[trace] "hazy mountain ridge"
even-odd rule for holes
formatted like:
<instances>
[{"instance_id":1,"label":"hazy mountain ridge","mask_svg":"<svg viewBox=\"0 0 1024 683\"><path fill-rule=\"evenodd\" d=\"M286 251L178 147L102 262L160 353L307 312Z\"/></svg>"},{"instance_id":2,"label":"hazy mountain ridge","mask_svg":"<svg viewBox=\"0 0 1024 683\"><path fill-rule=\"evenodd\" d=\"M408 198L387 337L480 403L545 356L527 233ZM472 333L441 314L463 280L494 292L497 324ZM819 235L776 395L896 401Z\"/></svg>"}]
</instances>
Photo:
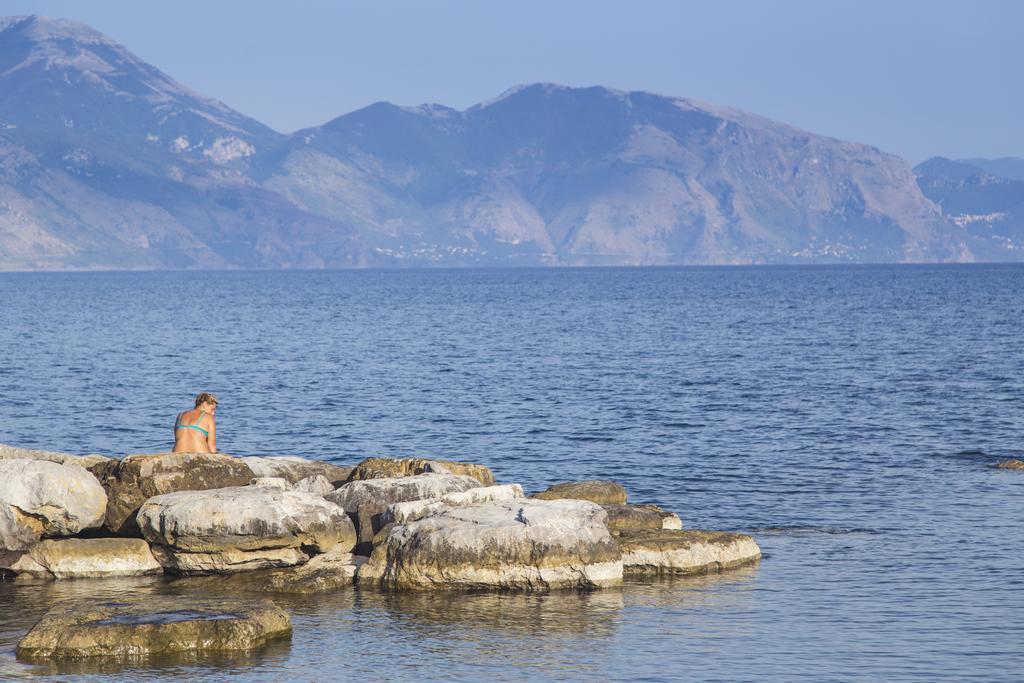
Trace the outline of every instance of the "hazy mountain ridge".
<instances>
[{"instance_id":1,"label":"hazy mountain ridge","mask_svg":"<svg viewBox=\"0 0 1024 683\"><path fill-rule=\"evenodd\" d=\"M520 86L464 111L433 104L406 108L382 102L286 136L214 100L198 95L91 28L75 22L34 17L0 18L0 269L318 267L378 265L629 264L926 261L1022 258L1001 236L960 226L924 194L907 162L871 147L820 136L727 107L645 93L539 84Z\"/></svg>"}]
</instances>

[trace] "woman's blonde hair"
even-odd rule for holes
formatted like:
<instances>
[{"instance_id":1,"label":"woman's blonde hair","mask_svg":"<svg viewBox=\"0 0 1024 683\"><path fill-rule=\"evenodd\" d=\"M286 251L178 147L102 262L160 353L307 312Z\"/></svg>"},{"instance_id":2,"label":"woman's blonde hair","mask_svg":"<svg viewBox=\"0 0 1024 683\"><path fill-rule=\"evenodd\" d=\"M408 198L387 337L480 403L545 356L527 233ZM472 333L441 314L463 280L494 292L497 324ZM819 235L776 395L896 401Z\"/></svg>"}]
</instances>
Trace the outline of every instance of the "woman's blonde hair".
<instances>
[{"instance_id":1,"label":"woman's blonde hair","mask_svg":"<svg viewBox=\"0 0 1024 683\"><path fill-rule=\"evenodd\" d=\"M216 396L214 394L203 392L196 396L195 401L195 407L199 407L201 405L205 403L211 403L217 405L219 402Z\"/></svg>"}]
</instances>

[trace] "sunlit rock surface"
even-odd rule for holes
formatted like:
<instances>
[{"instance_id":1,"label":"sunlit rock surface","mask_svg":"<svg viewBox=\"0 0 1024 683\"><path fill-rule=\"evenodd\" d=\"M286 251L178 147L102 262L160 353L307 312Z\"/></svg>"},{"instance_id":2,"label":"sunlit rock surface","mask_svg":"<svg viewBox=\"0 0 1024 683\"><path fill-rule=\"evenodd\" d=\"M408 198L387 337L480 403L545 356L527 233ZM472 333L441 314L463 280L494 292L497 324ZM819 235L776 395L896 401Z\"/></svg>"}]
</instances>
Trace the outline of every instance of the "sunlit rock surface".
<instances>
[{"instance_id":1,"label":"sunlit rock surface","mask_svg":"<svg viewBox=\"0 0 1024 683\"><path fill-rule=\"evenodd\" d=\"M100 526L107 503L107 496L97 480L90 472L76 465L64 465L46 460L8 459L0 461L0 549L25 550L42 537L70 536L86 529Z\"/></svg>"},{"instance_id":2,"label":"sunlit rock surface","mask_svg":"<svg viewBox=\"0 0 1024 683\"><path fill-rule=\"evenodd\" d=\"M608 517L608 529L614 533L629 530L682 529L681 519L674 513L668 512L655 505L647 504L640 505L603 505Z\"/></svg>"},{"instance_id":3,"label":"sunlit rock surface","mask_svg":"<svg viewBox=\"0 0 1024 683\"><path fill-rule=\"evenodd\" d=\"M0 568L14 574L19 578L46 579L99 578L110 577L137 576L163 573L163 569L154 557L147 542L141 539L119 538L66 538L62 539L49 539L38 542L25 551L16 554L0 551Z\"/></svg>"},{"instance_id":4,"label":"sunlit rock surface","mask_svg":"<svg viewBox=\"0 0 1024 683\"><path fill-rule=\"evenodd\" d=\"M449 474L468 476L477 480L480 485L488 486L496 484L495 478L490 469L485 466L477 464L445 460L436 460L420 458L395 459L387 458L367 458L358 464L349 475L349 481L382 478L406 477L426 473Z\"/></svg>"},{"instance_id":5,"label":"sunlit rock surface","mask_svg":"<svg viewBox=\"0 0 1024 683\"><path fill-rule=\"evenodd\" d=\"M633 530L622 532L618 539L622 549L622 561L626 574L699 574L719 571L757 561L761 557L760 549L753 538L745 534L711 531L689 530Z\"/></svg>"},{"instance_id":6,"label":"sunlit rock surface","mask_svg":"<svg viewBox=\"0 0 1024 683\"><path fill-rule=\"evenodd\" d=\"M54 607L19 641L16 652L19 658L29 660L101 657L126 657L208 651L250 651L262 647L270 639L289 636L291 632L290 618L284 611L265 600L228 601L192 598L184 605L180 599L162 599L149 596L144 600L129 604L111 601L79 603Z\"/></svg>"},{"instance_id":7,"label":"sunlit rock surface","mask_svg":"<svg viewBox=\"0 0 1024 683\"><path fill-rule=\"evenodd\" d=\"M587 500L602 505L624 505L627 501L627 492L623 486L613 481L597 480L588 480L576 482L566 482L553 485L544 491L533 494L532 498L543 500L572 499Z\"/></svg>"},{"instance_id":8,"label":"sunlit rock surface","mask_svg":"<svg viewBox=\"0 0 1024 683\"><path fill-rule=\"evenodd\" d=\"M336 487L347 480L353 468L337 465L332 463L293 456L247 456L240 459L259 477L280 477L293 484L312 476L321 475Z\"/></svg>"},{"instance_id":9,"label":"sunlit rock surface","mask_svg":"<svg viewBox=\"0 0 1024 683\"><path fill-rule=\"evenodd\" d=\"M542 501L525 499L485 503L467 507L445 507L409 523L392 525L385 538L373 550L370 561L359 571L359 585L376 585L392 589L490 589L545 590L556 588L589 588L617 585L622 581L622 565L619 547L607 529L605 512L599 505L579 500Z\"/></svg>"},{"instance_id":10,"label":"sunlit rock surface","mask_svg":"<svg viewBox=\"0 0 1024 683\"><path fill-rule=\"evenodd\" d=\"M138 524L144 536L153 546L154 554L164 567L175 573L218 573L303 564L312 552L326 552L336 547L349 552L355 543L355 532L352 522L341 508L317 495L272 487L247 486L200 491L182 491L153 497L143 505L138 514Z\"/></svg>"}]
</instances>

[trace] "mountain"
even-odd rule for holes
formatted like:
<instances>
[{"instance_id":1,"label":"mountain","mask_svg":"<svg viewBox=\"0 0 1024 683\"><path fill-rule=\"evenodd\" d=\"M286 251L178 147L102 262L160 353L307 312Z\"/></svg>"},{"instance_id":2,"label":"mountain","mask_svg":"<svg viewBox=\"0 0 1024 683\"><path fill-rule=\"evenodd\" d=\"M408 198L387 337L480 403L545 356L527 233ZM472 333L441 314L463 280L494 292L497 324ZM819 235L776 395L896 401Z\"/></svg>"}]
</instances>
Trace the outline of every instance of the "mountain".
<instances>
[{"instance_id":1,"label":"mountain","mask_svg":"<svg viewBox=\"0 0 1024 683\"><path fill-rule=\"evenodd\" d=\"M460 111L440 105L401 107L383 102L285 136L217 101L193 92L97 31L77 22L39 17L0 18L0 269L323 268L356 266L670 264L952 261L1022 259L1021 253L999 233L963 227L944 201L925 194L935 189L901 159L868 146L816 135L754 115L715 105L649 93L535 84L511 89L495 99Z\"/></svg>"},{"instance_id":2,"label":"mountain","mask_svg":"<svg viewBox=\"0 0 1024 683\"><path fill-rule=\"evenodd\" d=\"M1015 255L1017 260L1024 259L1024 181L999 176L971 163L936 157L917 165L914 170L923 193L941 209L946 217L963 230L974 251L979 258L995 260L1007 260L1007 255Z\"/></svg>"},{"instance_id":3,"label":"mountain","mask_svg":"<svg viewBox=\"0 0 1024 683\"><path fill-rule=\"evenodd\" d=\"M511 90L496 99L461 112L434 104L409 109L382 102L296 134L262 167L263 183L306 209L350 224L392 256L406 262L601 264L632 264L970 260L971 254L958 232L920 192L908 163L874 148L815 135L747 113L689 100L643 93L537 84Z\"/></svg>"},{"instance_id":4,"label":"mountain","mask_svg":"<svg viewBox=\"0 0 1024 683\"><path fill-rule=\"evenodd\" d=\"M305 212L249 179L249 161L257 152L283 143L286 137L218 102L195 94L100 33L78 22L30 16L0 18L0 269L23 268L61 269L72 268L264 267L357 265L366 251L347 227Z\"/></svg>"},{"instance_id":5,"label":"mountain","mask_svg":"<svg viewBox=\"0 0 1024 683\"><path fill-rule=\"evenodd\" d=\"M1003 157L994 159L977 158L959 160L965 163L975 166L990 174L1012 180L1020 181L1024 181L1024 158L1014 157Z\"/></svg>"}]
</instances>

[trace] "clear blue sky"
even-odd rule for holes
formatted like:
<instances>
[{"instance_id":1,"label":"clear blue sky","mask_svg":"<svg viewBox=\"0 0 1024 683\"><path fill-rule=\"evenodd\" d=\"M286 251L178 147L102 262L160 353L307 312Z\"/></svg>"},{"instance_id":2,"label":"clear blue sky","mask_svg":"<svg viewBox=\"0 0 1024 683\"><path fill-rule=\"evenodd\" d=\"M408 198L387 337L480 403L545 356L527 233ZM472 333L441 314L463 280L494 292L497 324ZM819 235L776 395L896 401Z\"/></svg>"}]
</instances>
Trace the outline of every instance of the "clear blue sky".
<instances>
[{"instance_id":1,"label":"clear blue sky","mask_svg":"<svg viewBox=\"0 0 1024 683\"><path fill-rule=\"evenodd\" d=\"M492 97L514 84L541 81L643 90L696 98L742 108L816 132L875 145L918 162L930 156L1024 156L1024 1L810 0L739 2L520 0L505 3L461 0L345 2L323 0L282 3L247 1L99 2L4 0L2 13L61 16L87 22L198 92L217 98L283 132L318 124L381 99L403 104L437 102L461 108Z\"/></svg>"}]
</instances>

